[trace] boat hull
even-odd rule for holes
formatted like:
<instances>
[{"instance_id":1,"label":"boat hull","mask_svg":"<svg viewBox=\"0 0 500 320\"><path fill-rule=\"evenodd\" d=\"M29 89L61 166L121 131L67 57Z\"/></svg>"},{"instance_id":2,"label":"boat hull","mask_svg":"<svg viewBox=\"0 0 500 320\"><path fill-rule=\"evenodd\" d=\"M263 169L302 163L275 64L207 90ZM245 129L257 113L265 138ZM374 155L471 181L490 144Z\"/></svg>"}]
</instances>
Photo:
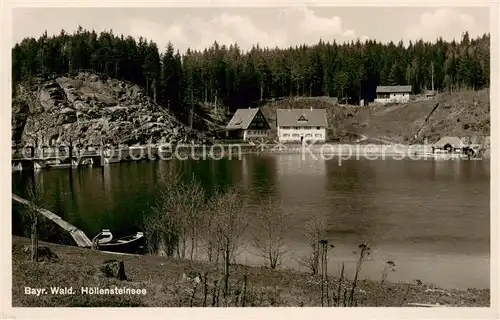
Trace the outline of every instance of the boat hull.
<instances>
[{"instance_id":1,"label":"boat hull","mask_svg":"<svg viewBox=\"0 0 500 320\"><path fill-rule=\"evenodd\" d=\"M126 242L121 243L112 241L111 243L99 244L97 247L98 250L103 251L107 251L123 253L136 254L145 254L145 241L144 237L140 237Z\"/></svg>"}]
</instances>

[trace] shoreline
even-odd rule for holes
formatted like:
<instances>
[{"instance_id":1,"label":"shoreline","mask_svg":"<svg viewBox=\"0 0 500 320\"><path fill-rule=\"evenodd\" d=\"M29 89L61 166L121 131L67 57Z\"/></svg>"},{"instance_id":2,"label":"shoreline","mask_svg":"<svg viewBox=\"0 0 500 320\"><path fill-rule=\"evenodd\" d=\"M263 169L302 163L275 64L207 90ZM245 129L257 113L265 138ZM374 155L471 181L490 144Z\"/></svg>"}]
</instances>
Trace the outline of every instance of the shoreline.
<instances>
[{"instance_id":1,"label":"shoreline","mask_svg":"<svg viewBox=\"0 0 500 320\"><path fill-rule=\"evenodd\" d=\"M208 278L214 280L220 276L223 267L214 263L170 258L150 255L139 256L119 255L87 249L44 242L40 241L40 245L48 247L59 257L58 261L36 263L28 261L23 248L30 244L30 240L22 237L12 236L13 288L13 306L18 307L51 306L96 306L106 303L110 306L187 307L194 300L193 306L201 306L203 295L201 291L192 299L193 284L182 280L183 274L191 271L198 272L203 275L208 273ZM231 268L231 289L238 290L244 275L248 276L249 306L321 306L320 276L313 276L307 273L286 269L273 270L261 267L234 265ZM381 286L380 281L366 280L358 281L356 296L358 306L416 306L420 304L445 307L486 307L490 305L490 289L442 289L429 284L398 283L390 282L390 278ZM40 297L25 295L22 291L25 286L32 287L48 287L52 286L109 288L117 286L148 290L148 294L140 297L99 295L81 295L77 294L69 296L51 295ZM123 260L128 280L124 281L103 278L99 276L99 268L103 262L110 259ZM337 289L338 277L331 277L333 295ZM350 283L344 279L340 287L349 289ZM229 306L234 306L235 301L229 302ZM256 294L251 299L251 292ZM77 274L77 279L71 276Z\"/></svg>"},{"instance_id":2,"label":"shoreline","mask_svg":"<svg viewBox=\"0 0 500 320\"><path fill-rule=\"evenodd\" d=\"M402 160L406 159L415 160L490 160L489 149L482 157L460 158L458 154L442 155L436 158L432 152L432 145L366 144L339 144L322 143L318 144L301 146L300 144L279 144L274 146L264 144L260 145L240 144L193 145L185 144L170 146L169 150L155 146L146 146L122 148L103 156L104 166L117 163L143 161L170 160L174 159L183 160L207 160L236 159L240 160L242 155L261 154L265 155L296 154L310 155L315 157L319 155L324 161L338 157L342 160L359 160L363 158L369 160ZM16 158L11 160L12 164L12 172L21 171L27 169L22 166L21 161ZM50 165L44 166L35 170L50 168L78 168L70 164ZM49 161L47 156L37 159L37 161ZM85 154L84 157L101 157L97 153L89 156ZM74 159L78 160L83 154L76 153ZM87 167L98 167L102 165L95 163ZM61 155L62 160L68 160L67 156ZM24 161L35 161L27 157Z\"/></svg>"}]
</instances>

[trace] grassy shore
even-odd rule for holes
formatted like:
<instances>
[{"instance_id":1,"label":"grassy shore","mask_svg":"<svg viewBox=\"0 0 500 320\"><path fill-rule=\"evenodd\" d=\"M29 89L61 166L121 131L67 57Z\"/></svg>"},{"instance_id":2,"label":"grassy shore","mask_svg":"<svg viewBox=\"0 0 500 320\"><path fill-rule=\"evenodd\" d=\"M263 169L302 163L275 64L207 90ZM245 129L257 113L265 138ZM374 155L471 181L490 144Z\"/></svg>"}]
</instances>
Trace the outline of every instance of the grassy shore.
<instances>
[{"instance_id":1,"label":"grassy shore","mask_svg":"<svg viewBox=\"0 0 500 320\"><path fill-rule=\"evenodd\" d=\"M13 307L138 307L241 306L289 306L321 306L321 292L320 277L288 270L275 270L237 265L231 267L230 290L225 299L221 292L218 301L214 301L214 281L221 278L222 268L212 263L206 263L155 256L124 256L68 246L39 242L48 247L60 258L55 261L31 262L24 248L30 244L30 239L13 236L12 241L12 256L13 278L12 299ZM363 280L358 282L356 290L356 306L405 306L412 303L434 304L465 307L487 307L490 303L490 290L444 290L424 284L394 283L386 282L382 285L375 281ZM114 288L114 286L141 289L146 289L146 295L81 295L80 287ZM100 268L107 259L123 260L127 279L123 281L103 276ZM70 295L57 295L49 294L38 296L25 294L25 287L39 288L64 287L72 287L76 294ZM204 279L200 284L183 279L182 275L191 271L207 274L208 280L205 287ZM332 286L330 297L336 298L339 279L331 278ZM341 291L339 305L343 305L343 287L350 291L350 282L345 281L340 285ZM330 305L337 305L334 298ZM243 283L247 274L246 287Z\"/></svg>"}]
</instances>

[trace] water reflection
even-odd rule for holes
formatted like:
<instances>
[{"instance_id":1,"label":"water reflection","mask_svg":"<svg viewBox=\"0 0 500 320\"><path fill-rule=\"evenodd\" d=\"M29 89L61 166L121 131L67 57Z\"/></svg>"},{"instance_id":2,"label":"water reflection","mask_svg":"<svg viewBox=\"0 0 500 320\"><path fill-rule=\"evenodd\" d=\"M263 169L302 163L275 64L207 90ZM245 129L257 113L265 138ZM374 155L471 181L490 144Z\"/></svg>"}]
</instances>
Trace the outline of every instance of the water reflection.
<instances>
[{"instance_id":1,"label":"water reflection","mask_svg":"<svg viewBox=\"0 0 500 320\"><path fill-rule=\"evenodd\" d=\"M375 212L374 204L372 200L377 189L379 183L372 166L372 161L368 161L364 162L360 160L349 161L345 161L339 166L337 161L333 160L326 161L327 171L327 182L326 187L327 193L326 198L329 204L328 209L328 218L330 238L334 241L348 241L354 243L372 242L377 231L378 224L377 220L379 217L373 213ZM382 161L377 161L377 165L383 166Z\"/></svg>"},{"instance_id":2,"label":"water reflection","mask_svg":"<svg viewBox=\"0 0 500 320\"><path fill-rule=\"evenodd\" d=\"M111 167L102 167L101 170L102 172L103 190L106 194L110 193L112 189L111 188Z\"/></svg>"},{"instance_id":3,"label":"water reflection","mask_svg":"<svg viewBox=\"0 0 500 320\"><path fill-rule=\"evenodd\" d=\"M322 215L327 220L329 237L336 247L332 253L332 266L343 261L354 263L355 257L352 252L362 241L370 241L374 250L373 258L367 263L374 267L366 271L366 276L378 277L385 259L395 260L399 271L391 277L395 280L405 280L414 276L443 285L488 287L489 281L489 161L391 161L345 160L340 167L337 159L319 160L299 155L250 155L239 160L163 161L111 165L104 168L82 168L71 173L67 170L52 170L35 173L17 172L12 174L14 192L24 196L32 179L47 192L45 206L77 226L91 237L104 228L110 228L116 235L134 233L140 226L143 212L147 212L154 199L162 180L172 168L181 170L186 180L195 175L210 194L214 188L230 186L241 187L248 198L247 214L250 221L263 202L270 198L289 215L285 237L290 254L283 260L287 267L297 268L297 257L307 255L310 249L304 235L304 224L314 214ZM261 265L262 259L253 252L247 252L238 257L239 262L248 261ZM434 261L431 270L424 264Z\"/></svg>"},{"instance_id":4,"label":"water reflection","mask_svg":"<svg viewBox=\"0 0 500 320\"><path fill-rule=\"evenodd\" d=\"M277 177L276 173L277 169L277 160L275 157L263 156L248 157L246 165L247 178L249 182L249 189L247 193L252 201L253 200L257 203L266 198L273 197L276 193L276 181Z\"/></svg>"},{"instance_id":5,"label":"water reflection","mask_svg":"<svg viewBox=\"0 0 500 320\"><path fill-rule=\"evenodd\" d=\"M432 162L433 176L434 179L447 179L456 181L456 180L460 179L460 170L461 166L464 161L450 160L445 160L441 161L437 160Z\"/></svg>"},{"instance_id":6,"label":"water reflection","mask_svg":"<svg viewBox=\"0 0 500 320\"><path fill-rule=\"evenodd\" d=\"M318 156L305 155L293 154L282 154L274 157L278 163L277 170L278 175L283 176L290 175L325 175L325 160Z\"/></svg>"}]
</instances>

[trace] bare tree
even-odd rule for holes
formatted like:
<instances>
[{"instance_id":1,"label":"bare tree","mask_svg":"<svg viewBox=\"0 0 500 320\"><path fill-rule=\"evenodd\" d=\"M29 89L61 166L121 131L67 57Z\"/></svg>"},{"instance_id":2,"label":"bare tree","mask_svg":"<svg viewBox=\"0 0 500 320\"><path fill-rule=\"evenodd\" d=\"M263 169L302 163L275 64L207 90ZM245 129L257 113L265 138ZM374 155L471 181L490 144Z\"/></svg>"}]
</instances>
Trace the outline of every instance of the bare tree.
<instances>
[{"instance_id":1,"label":"bare tree","mask_svg":"<svg viewBox=\"0 0 500 320\"><path fill-rule=\"evenodd\" d=\"M155 252L158 248L157 242L161 243L166 254L171 257L176 253L178 257L185 258L188 251L191 260L196 258L200 233L200 228L203 215L206 211L205 206L206 202L204 189L200 182L194 176L188 181L184 180L180 172L171 166L157 187L158 191L158 195L152 208L152 212L144 217L143 224L146 230L146 240L151 251ZM191 241L188 246L188 239Z\"/></svg>"},{"instance_id":2,"label":"bare tree","mask_svg":"<svg viewBox=\"0 0 500 320\"><path fill-rule=\"evenodd\" d=\"M327 239L323 239L319 241L321 248L321 275L322 279L321 284L321 289L322 293L321 297L322 307L324 304L324 299L325 297L328 305L330 305L329 294L329 288L328 265L328 249L336 246L329 244Z\"/></svg>"},{"instance_id":3,"label":"bare tree","mask_svg":"<svg viewBox=\"0 0 500 320\"><path fill-rule=\"evenodd\" d=\"M370 256L371 252L371 249L366 242L358 246L359 250L361 248L360 253L357 261L355 275L353 280L350 294L349 299L349 306L352 306L355 298L355 291L357 284L358 277L364 262L365 262L366 258Z\"/></svg>"},{"instance_id":4,"label":"bare tree","mask_svg":"<svg viewBox=\"0 0 500 320\"><path fill-rule=\"evenodd\" d=\"M33 181L31 185L28 189L28 200L32 203L23 207L21 213L25 224L29 225L29 229L31 240L31 260L37 262L38 260L38 245L39 213L39 209L41 206L44 195L42 189L39 187L34 185Z\"/></svg>"},{"instance_id":5,"label":"bare tree","mask_svg":"<svg viewBox=\"0 0 500 320\"><path fill-rule=\"evenodd\" d=\"M232 260L236 249L240 244L240 240L247 226L247 222L244 213L244 201L239 191L233 188L230 188L224 192L216 191L214 197L212 204L212 209L216 215L214 226L215 226L215 236L223 252L224 268L224 296L227 295L230 270L230 263Z\"/></svg>"},{"instance_id":6,"label":"bare tree","mask_svg":"<svg viewBox=\"0 0 500 320\"><path fill-rule=\"evenodd\" d=\"M206 251L208 260L218 262L219 253L221 248L220 242L221 243L219 235L217 232L217 221L218 217L217 206L217 196L213 196L209 201L207 205L207 209L203 217L203 224L205 228L203 229L203 233L206 243Z\"/></svg>"},{"instance_id":7,"label":"bare tree","mask_svg":"<svg viewBox=\"0 0 500 320\"><path fill-rule=\"evenodd\" d=\"M179 243L183 229L182 215L179 211L179 202L183 201L179 189L182 183L180 172L170 169L157 188L159 193L151 209L151 214L144 216L144 224L148 246L150 250L162 246L167 256L172 257L176 251L179 252ZM158 240L161 244L155 244Z\"/></svg>"},{"instance_id":8,"label":"bare tree","mask_svg":"<svg viewBox=\"0 0 500 320\"><path fill-rule=\"evenodd\" d=\"M386 262L384 268L381 273L382 274L381 278L381 282L380 283L382 287L389 273L390 272L394 272L396 271L396 267L395 263L391 260Z\"/></svg>"},{"instance_id":9,"label":"bare tree","mask_svg":"<svg viewBox=\"0 0 500 320\"><path fill-rule=\"evenodd\" d=\"M320 264L320 240L324 239L326 235L326 222L324 218L319 215L315 215L308 220L305 225L305 234L312 249L311 255L306 258L300 258L299 263L308 267L311 271L313 275L317 274L319 272Z\"/></svg>"},{"instance_id":10,"label":"bare tree","mask_svg":"<svg viewBox=\"0 0 500 320\"><path fill-rule=\"evenodd\" d=\"M260 254L264 259L268 260L270 268L275 269L281 262L282 257L286 252L284 236L286 225L286 216L279 206L269 199L257 212L257 229L253 237L253 244L258 249Z\"/></svg>"},{"instance_id":11,"label":"bare tree","mask_svg":"<svg viewBox=\"0 0 500 320\"><path fill-rule=\"evenodd\" d=\"M142 225L145 231L146 248L149 254L157 254L160 248L160 244L162 240L160 233L156 225L157 221L155 215L149 215L143 214L143 218Z\"/></svg>"},{"instance_id":12,"label":"bare tree","mask_svg":"<svg viewBox=\"0 0 500 320\"><path fill-rule=\"evenodd\" d=\"M182 194L185 201L183 203L184 206L185 220L184 220L188 227L186 230L190 237L191 242L190 257L191 260L197 257L199 234L199 228L201 224L203 214L205 211L205 191L199 181L193 176L189 184L183 184Z\"/></svg>"}]
</instances>

